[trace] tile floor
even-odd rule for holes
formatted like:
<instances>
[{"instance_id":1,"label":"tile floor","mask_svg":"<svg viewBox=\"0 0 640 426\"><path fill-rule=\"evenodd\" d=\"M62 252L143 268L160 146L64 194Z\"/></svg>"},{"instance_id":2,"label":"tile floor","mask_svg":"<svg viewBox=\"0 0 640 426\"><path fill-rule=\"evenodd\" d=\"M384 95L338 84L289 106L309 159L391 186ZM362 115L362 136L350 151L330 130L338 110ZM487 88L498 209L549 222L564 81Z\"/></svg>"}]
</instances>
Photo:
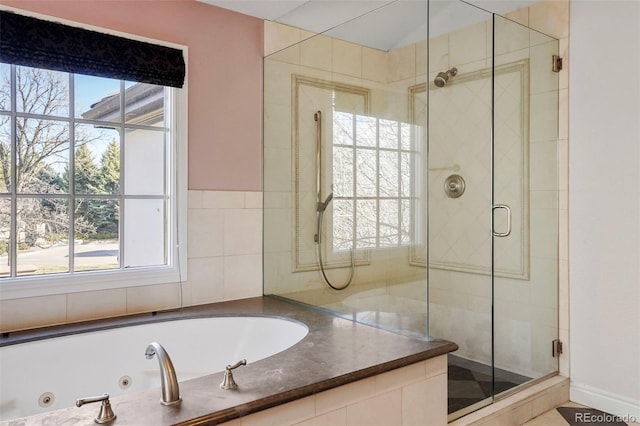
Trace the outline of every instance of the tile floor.
<instances>
[{"instance_id":1,"label":"tile floor","mask_svg":"<svg viewBox=\"0 0 640 426\"><path fill-rule=\"evenodd\" d=\"M468 360L449 354L448 359L448 414L452 413L490 397L492 392L492 386L491 367L483 364ZM580 426L584 425L595 426L640 426L640 423L632 422L575 422L571 423L573 413L566 413L567 419L555 407L521 426ZM495 369L495 392L500 393L530 380L530 378L503 370ZM570 407L588 410L590 408L571 402L567 402L559 407Z\"/></svg>"},{"instance_id":2,"label":"tile floor","mask_svg":"<svg viewBox=\"0 0 640 426\"><path fill-rule=\"evenodd\" d=\"M495 394L500 393L526 382L530 380L530 378L503 370L495 369L495 383L492 382L492 370L490 366L468 360L449 354L448 359L448 414L452 413L481 401L491 396L493 392L493 386L495 386Z\"/></svg>"},{"instance_id":3,"label":"tile floor","mask_svg":"<svg viewBox=\"0 0 640 426\"><path fill-rule=\"evenodd\" d=\"M568 426L569 424L555 408L527 422L523 426ZM560 406L565 407L569 407L588 408L586 407L572 402L568 402ZM614 425L623 423L587 423L590 425L595 426ZM640 426L640 423L628 422L627 426ZM588 424L586 423L577 423L580 424Z\"/></svg>"}]
</instances>

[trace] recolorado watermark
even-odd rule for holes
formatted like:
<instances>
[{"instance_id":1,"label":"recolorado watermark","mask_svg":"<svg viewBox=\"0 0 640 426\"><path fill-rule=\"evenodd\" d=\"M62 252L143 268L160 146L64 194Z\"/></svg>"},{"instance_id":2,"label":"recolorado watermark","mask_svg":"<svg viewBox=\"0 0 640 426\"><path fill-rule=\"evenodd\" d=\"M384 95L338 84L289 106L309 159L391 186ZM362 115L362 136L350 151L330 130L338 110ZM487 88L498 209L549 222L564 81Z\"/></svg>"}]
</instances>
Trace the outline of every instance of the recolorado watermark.
<instances>
[{"instance_id":1,"label":"recolorado watermark","mask_svg":"<svg viewBox=\"0 0 640 426\"><path fill-rule=\"evenodd\" d=\"M622 422L626 423L631 422L638 422L638 420L635 416L629 415L625 415L621 416L604 413L595 413L586 411L584 412L576 412L574 415L574 419L576 422L589 423L618 423Z\"/></svg>"}]
</instances>

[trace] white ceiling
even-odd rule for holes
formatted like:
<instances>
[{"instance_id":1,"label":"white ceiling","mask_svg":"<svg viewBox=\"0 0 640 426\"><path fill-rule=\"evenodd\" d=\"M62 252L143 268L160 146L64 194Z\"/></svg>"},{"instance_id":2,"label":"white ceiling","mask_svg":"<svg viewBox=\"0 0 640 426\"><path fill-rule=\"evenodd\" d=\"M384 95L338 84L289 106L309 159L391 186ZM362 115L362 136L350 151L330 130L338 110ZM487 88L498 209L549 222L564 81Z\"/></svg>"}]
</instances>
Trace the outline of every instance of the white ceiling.
<instances>
[{"instance_id":1,"label":"white ceiling","mask_svg":"<svg viewBox=\"0 0 640 426\"><path fill-rule=\"evenodd\" d=\"M256 17L289 25L318 33L326 32L330 36L367 46L387 51L422 40L427 39L427 2L423 0L198 0L206 3ZM429 4L430 26L429 31L430 37L491 18L489 11L502 15L510 11L531 5L539 0L470 0L466 3L459 0L431 0Z\"/></svg>"}]
</instances>

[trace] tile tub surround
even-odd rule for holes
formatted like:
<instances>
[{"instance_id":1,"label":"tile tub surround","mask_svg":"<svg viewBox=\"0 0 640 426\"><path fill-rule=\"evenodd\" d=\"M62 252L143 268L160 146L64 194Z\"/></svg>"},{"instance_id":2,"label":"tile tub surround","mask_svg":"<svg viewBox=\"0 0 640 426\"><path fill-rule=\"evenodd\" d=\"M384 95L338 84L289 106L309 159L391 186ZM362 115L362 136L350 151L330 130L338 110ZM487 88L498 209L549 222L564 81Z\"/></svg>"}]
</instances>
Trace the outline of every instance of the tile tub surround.
<instances>
[{"instance_id":1,"label":"tile tub surround","mask_svg":"<svg viewBox=\"0 0 640 426\"><path fill-rule=\"evenodd\" d=\"M187 271L181 271L187 279L182 282L88 291L15 299L0 300L0 332L9 332L114 317L178 308L182 306L192 306L262 296L262 191L211 191L189 190L188 195L187 228Z\"/></svg>"},{"instance_id":2,"label":"tile tub surround","mask_svg":"<svg viewBox=\"0 0 640 426\"><path fill-rule=\"evenodd\" d=\"M159 320L206 315L265 315L282 317L304 322L309 328L309 334L292 348L268 358L247 365L235 371L233 376L241 388L237 391L225 391L217 388L223 377L223 372L181 382L180 389L183 401L178 407L162 407L159 403L160 389L112 398L111 403L119 425L217 424L236 419L243 424L246 416L252 413L259 416L263 410L290 403L297 406L306 406L311 400L313 408L296 421L314 417L323 403L328 416L335 411L331 403L332 398L342 399L340 393L352 386L365 390L373 385L373 394L362 393L352 404L351 414L356 420L364 404L390 400L392 407L398 407L398 397L404 405L411 396L410 387L436 383L443 386L423 389L420 395L443 394L443 404L433 404L434 410L446 418L446 354L458 348L454 343L440 340L430 341L412 339L346 320L270 297L260 297L195 307L153 315L145 315L13 333L0 337L0 345L32 340L46 336L67 334L113 326L124 326ZM7 426L38 424L92 424L98 408L90 405L80 408L72 407L1 423ZM438 369L439 361L444 361L444 368ZM406 419L417 413L406 413ZM419 410L423 404L413 404ZM284 419L277 424L289 423Z\"/></svg>"}]
</instances>

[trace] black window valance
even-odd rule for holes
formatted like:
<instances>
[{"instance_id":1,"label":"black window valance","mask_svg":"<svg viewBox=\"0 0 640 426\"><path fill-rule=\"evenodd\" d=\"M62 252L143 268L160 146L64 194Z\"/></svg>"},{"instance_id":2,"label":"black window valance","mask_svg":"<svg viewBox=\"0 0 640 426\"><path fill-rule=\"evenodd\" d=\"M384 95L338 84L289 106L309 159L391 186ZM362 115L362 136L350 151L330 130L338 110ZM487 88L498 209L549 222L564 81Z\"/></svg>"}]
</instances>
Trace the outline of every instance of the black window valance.
<instances>
[{"instance_id":1,"label":"black window valance","mask_svg":"<svg viewBox=\"0 0 640 426\"><path fill-rule=\"evenodd\" d=\"M0 10L0 62L26 66L140 82L175 87L183 87L185 72L185 64L182 50L124 38L44 20Z\"/></svg>"}]
</instances>

